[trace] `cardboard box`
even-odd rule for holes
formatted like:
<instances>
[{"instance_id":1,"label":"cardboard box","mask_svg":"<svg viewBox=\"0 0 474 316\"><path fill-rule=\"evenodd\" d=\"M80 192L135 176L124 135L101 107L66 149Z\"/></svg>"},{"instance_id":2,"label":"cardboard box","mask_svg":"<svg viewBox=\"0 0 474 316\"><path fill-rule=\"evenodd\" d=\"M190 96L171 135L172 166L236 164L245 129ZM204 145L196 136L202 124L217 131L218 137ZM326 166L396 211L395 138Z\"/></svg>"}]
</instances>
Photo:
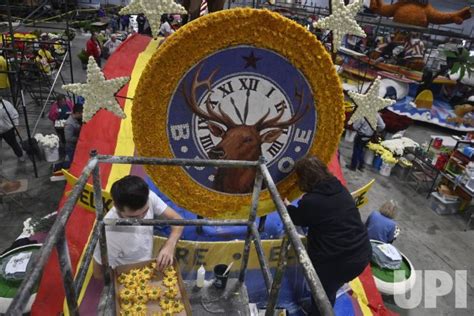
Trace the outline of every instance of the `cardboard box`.
<instances>
[{"instance_id":1,"label":"cardboard box","mask_svg":"<svg viewBox=\"0 0 474 316\"><path fill-rule=\"evenodd\" d=\"M114 277L116 310L116 315L120 316L120 301L119 292L123 287L118 281L118 276L122 273L126 273L133 269L142 268L151 264L154 260L150 260L132 264L118 266L114 269L113 273ZM173 266L177 274L177 285L179 289L179 292L175 299L180 299L184 306L184 310L177 314L173 315L184 316L192 315L191 308L189 301L183 282L180 271L179 266L175 258ZM150 281L150 285L160 287L163 292L168 288L162 284L163 277L163 273L156 270L153 277ZM159 305L159 300L155 301L151 301L147 302L147 315L150 315L154 312L161 312L161 309Z\"/></svg>"}]
</instances>

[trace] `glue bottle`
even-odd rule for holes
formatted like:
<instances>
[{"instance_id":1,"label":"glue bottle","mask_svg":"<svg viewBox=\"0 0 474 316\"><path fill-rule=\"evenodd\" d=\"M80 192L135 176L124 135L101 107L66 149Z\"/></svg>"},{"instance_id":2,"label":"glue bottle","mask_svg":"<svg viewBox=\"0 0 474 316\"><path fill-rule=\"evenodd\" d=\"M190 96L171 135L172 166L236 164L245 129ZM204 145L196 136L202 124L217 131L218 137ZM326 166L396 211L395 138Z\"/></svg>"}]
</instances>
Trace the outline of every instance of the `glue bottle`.
<instances>
[{"instance_id":1,"label":"glue bottle","mask_svg":"<svg viewBox=\"0 0 474 316\"><path fill-rule=\"evenodd\" d=\"M196 286L199 288L202 288L204 286L205 274L205 269L202 264L197 272Z\"/></svg>"}]
</instances>

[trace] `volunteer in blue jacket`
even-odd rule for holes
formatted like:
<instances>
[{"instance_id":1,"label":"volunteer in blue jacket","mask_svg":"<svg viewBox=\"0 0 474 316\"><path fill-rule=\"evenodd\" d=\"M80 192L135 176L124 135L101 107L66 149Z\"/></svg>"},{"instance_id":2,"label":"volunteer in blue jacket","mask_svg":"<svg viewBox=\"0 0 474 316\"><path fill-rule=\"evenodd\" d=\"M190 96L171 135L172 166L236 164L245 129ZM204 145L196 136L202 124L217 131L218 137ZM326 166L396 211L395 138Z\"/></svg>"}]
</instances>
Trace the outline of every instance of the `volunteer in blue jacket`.
<instances>
[{"instance_id":1,"label":"volunteer in blue jacket","mask_svg":"<svg viewBox=\"0 0 474 316\"><path fill-rule=\"evenodd\" d=\"M307 247L309 256L324 288L330 302L334 306L337 291L341 286L357 277L368 266L371 256L371 247L366 228L361 219L360 214L351 195L335 176L331 174L324 163L315 157L307 157L298 161L295 166L295 170L298 180L298 187L305 193L299 202L297 207L292 205L285 199L288 211L294 224L309 227L307 238ZM313 301L311 315L320 315L318 308Z\"/></svg>"},{"instance_id":2,"label":"volunteer in blue jacket","mask_svg":"<svg viewBox=\"0 0 474 316\"><path fill-rule=\"evenodd\" d=\"M395 201L391 200L386 202L382 205L378 211L373 211L369 216L366 222L367 231L370 239L377 240L386 243L391 243L398 237L400 230L397 224L394 220L396 214L396 210L397 206Z\"/></svg>"}]
</instances>

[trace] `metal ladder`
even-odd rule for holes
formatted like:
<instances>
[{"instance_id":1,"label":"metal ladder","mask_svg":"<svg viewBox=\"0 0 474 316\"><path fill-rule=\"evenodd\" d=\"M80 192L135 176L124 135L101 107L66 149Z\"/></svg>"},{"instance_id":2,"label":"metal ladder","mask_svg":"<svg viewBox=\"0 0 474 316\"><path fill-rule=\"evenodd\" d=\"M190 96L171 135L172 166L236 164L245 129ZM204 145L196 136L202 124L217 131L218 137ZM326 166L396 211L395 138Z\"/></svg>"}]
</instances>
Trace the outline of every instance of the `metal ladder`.
<instances>
[{"instance_id":1,"label":"metal ladder","mask_svg":"<svg viewBox=\"0 0 474 316\"><path fill-rule=\"evenodd\" d=\"M262 271L267 291L269 295L265 316L273 316L275 309L282 280L287 263L288 250L293 247L298 261L302 266L305 278L308 283L315 301L322 315L333 315L333 310L304 246L292 222L263 158L258 161L171 159L167 158L152 158L100 155L92 150L89 160L51 229L45 241L35 264L27 273L6 315L21 315L23 308L35 286L41 277L44 267L49 259L53 248L57 248L59 264L69 312L72 315L79 315L78 296L83 286L96 244L100 245L105 285L99 305L99 315L115 315L114 284L112 277L112 271L108 264L105 229L105 225L143 225L212 226L247 226L247 231L237 285L237 289L244 284L251 246L253 241ZM102 198L99 163L181 166L243 168L257 168L257 173L252 194L252 203L250 207L248 220L220 220L198 219L167 220L153 219L119 219L104 223L104 207ZM93 180L94 198L96 213L96 220L89 243L85 249L85 253L76 278L73 271L65 233L65 227L86 184L91 175ZM267 260L264 254L256 220L259 197L264 182L276 206L285 230L285 235L282 241L278 266L274 275L271 274Z\"/></svg>"}]
</instances>

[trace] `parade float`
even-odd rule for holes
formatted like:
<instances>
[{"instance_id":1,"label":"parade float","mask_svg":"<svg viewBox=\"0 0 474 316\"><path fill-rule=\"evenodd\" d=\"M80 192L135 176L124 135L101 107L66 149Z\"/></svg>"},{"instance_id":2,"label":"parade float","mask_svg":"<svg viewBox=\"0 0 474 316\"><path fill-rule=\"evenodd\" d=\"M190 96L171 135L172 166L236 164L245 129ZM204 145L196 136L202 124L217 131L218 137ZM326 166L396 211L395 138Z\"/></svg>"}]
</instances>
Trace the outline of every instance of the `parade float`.
<instances>
[{"instance_id":1,"label":"parade float","mask_svg":"<svg viewBox=\"0 0 474 316\"><path fill-rule=\"evenodd\" d=\"M333 174L345 183L337 157L336 150L343 130L345 109L342 86L329 54L314 36L296 23L270 11L249 9L233 9L206 15L182 27L160 45L161 41L137 34L128 38L110 58L102 72L93 59L89 60L87 82L65 86L66 90L82 95L84 99L84 124L71 168L66 174L68 181L62 206L88 160L91 149L106 155L204 159L256 160L263 156L281 195L295 200L300 195L292 169L296 160L307 155L316 155L326 163ZM112 206L109 192L113 182L129 174L142 176L153 190L186 219L201 217L209 218L240 219L248 216L255 173L239 170L204 167L173 167L105 164L100 169L104 207L108 211ZM187 227L177 248L176 256L184 279L194 279L199 265L209 269L219 263L235 262L234 267L239 266L247 228L218 227L207 228ZM371 270L369 266L338 296L334 312L339 315L389 315L372 276ZM89 243L96 217L93 191L90 184L84 190L65 228L72 266L75 271L83 259L85 246ZM45 268L32 309L32 315L68 313L56 257L54 254ZM258 206L264 252L272 269L277 266L283 226L267 190L263 190ZM294 258L289 260L278 304L292 315L301 315L300 302L305 298L309 299L309 291L298 263ZM334 0L334 14L317 25L337 33L333 47L338 47L345 34L363 34L362 30L353 19L362 1L346 6ZM355 105L353 117L373 120L377 111L394 102L379 97L377 79L367 93L350 93ZM250 301L263 309L268 294L255 253L251 252L246 283ZM102 284L91 277L91 268L79 295L80 314L96 314ZM149 9L149 1L141 0L123 11L155 15L182 10L171 1L166 2L170 6ZM359 207L364 204L371 183L352 193ZM167 234L167 229L157 229L156 246L160 246ZM354 23L336 23L346 16ZM152 30L156 38L157 23L151 22Z\"/></svg>"}]
</instances>

